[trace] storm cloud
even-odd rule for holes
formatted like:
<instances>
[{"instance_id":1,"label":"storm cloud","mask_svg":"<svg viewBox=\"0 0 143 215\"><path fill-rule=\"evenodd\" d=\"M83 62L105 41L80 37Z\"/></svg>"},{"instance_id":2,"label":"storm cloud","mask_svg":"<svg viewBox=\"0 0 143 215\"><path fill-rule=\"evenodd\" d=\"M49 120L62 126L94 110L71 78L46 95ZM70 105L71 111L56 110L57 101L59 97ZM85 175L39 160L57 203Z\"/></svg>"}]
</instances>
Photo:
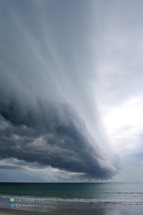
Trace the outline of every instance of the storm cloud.
<instances>
[{"instance_id":1,"label":"storm cloud","mask_svg":"<svg viewBox=\"0 0 143 215\"><path fill-rule=\"evenodd\" d=\"M93 37L93 9L92 11L93 2L82 1L15 1L1 1L1 6L3 10L1 14L1 26L0 77L0 153L1 161L7 159L11 162L15 159L19 160L19 165L13 164L13 168L22 169L23 164L32 168L33 163L35 168L46 167L56 168L60 171L64 171L81 174L86 178L105 179L111 178L118 172L119 166L118 156L114 152L108 140L100 115L93 92L96 75L94 72L94 66L96 58L94 60ZM1 169L12 167L2 164ZM86 12L91 10L91 14Z\"/></svg>"}]
</instances>

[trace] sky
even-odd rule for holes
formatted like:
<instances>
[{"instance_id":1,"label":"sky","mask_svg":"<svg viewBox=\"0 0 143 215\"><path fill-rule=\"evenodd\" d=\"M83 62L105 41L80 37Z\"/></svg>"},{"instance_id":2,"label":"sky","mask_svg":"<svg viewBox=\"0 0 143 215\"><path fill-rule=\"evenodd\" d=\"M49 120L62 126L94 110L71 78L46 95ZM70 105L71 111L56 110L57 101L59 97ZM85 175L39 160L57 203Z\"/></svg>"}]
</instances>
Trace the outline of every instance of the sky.
<instances>
[{"instance_id":1,"label":"sky","mask_svg":"<svg viewBox=\"0 0 143 215\"><path fill-rule=\"evenodd\" d=\"M0 182L92 182L96 181L121 182L143 182L143 83L143 2L139 0L119 0L60 0L27 0L23 1L15 0L0 0L0 122Z\"/></svg>"}]
</instances>

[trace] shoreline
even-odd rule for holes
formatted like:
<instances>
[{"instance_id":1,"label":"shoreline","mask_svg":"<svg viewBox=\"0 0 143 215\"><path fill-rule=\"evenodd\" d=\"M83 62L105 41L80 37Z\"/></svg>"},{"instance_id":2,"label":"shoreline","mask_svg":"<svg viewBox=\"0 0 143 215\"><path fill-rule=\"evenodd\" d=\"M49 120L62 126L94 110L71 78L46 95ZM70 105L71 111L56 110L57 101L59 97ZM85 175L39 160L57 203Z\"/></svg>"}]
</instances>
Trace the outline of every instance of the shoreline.
<instances>
[{"instance_id":1,"label":"shoreline","mask_svg":"<svg viewBox=\"0 0 143 215\"><path fill-rule=\"evenodd\" d=\"M99 204L96 208L91 205L91 207L87 208L85 207L84 209L80 207L77 206L79 205L74 205L74 207L67 209L69 210L64 210L62 211L58 210L53 212L43 211L35 211L21 210L6 208L0 208L0 215L90 215L104 215L108 214L113 215L117 214L128 215L134 215L134 214L138 215L142 215L143 213L143 205L110 205L112 204L108 205Z\"/></svg>"},{"instance_id":2,"label":"shoreline","mask_svg":"<svg viewBox=\"0 0 143 215\"><path fill-rule=\"evenodd\" d=\"M0 208L0 215L55 215L55 213L42 212L34 211L30 211L18 210L14 209ZM58 214L61 215L63 214Z\"/></svg>"}]
</instances>

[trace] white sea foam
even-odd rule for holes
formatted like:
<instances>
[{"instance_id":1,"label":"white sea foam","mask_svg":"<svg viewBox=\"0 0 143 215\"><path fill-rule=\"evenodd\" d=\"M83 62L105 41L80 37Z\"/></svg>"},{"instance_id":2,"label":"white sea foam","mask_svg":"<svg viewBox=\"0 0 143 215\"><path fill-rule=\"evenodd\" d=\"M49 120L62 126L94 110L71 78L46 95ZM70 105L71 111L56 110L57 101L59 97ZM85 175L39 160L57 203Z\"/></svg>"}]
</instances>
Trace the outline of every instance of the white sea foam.
<instances>
[{"instance_id":1,"label":"white sea foam","mask_svg":"<svg viewBox=\"0 0 143 215\"><path fill-rule=\"evenodd\" d=\"M0 197L1 201L4 200L10 201L8 200L12 197L15 198L15 202L17 198L18 199L21 199L21 202L30 202L30 199L32 199L31 203L32 202L36 202L37 198L40 199L42 199L43 200L38 202L41 204L45 204L50 201L53 202L67 202L84 203L103 203L124 204L143 204L143 199L111 199L93 199L77 198L65 198L49 197L27 196L23 196L9 195L1 194Z\"/></svg>"}]
</instances>

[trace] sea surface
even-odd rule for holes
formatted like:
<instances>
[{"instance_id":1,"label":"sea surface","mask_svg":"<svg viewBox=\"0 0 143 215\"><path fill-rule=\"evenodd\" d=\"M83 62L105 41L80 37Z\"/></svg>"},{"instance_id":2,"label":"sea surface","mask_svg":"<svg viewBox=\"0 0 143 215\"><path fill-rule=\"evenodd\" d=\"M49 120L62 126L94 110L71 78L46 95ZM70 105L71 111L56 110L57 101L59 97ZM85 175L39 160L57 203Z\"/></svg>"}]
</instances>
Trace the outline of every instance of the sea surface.
<instances>
[{"instance_id":1,"label":"sea surface","mask_svg":"<svg viewBox=\"0 0 143 215\"><path fill-rule=\"evenodd\" d=\"M109 205L137 205L143 207L143 183L0 183L0 208L8 208L22 210L40 211L44 211L56 213L56 212L64 214L65 211L66 215L68 211L72 214L80 214L79 211L82 211L82 214L86 214L90 210L94 212L94 209L106 207L109 207Z\"/></svg>"}]
</instances>

